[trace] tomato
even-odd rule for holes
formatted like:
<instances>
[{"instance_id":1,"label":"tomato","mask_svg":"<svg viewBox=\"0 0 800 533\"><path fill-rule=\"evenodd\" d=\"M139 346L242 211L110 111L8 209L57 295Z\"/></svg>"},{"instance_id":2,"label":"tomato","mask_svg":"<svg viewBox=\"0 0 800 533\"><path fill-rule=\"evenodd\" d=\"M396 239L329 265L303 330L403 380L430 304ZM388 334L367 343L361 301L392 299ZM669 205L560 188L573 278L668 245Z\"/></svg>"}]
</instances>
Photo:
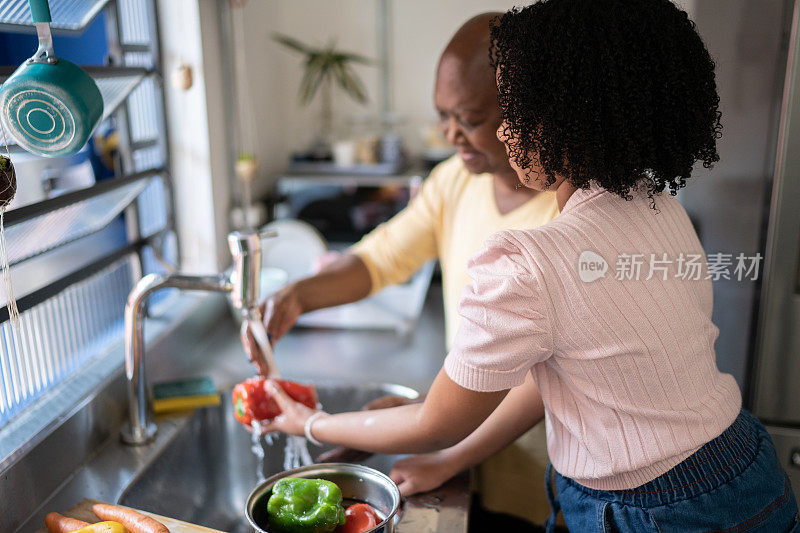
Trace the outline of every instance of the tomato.
<instances>
[{"instance_id":1,"label":"tomato","mask_svg":"<svg viewBox=\"0 0 800 533\"><path fill-rule=\"evenodd\" d=\"M367 504L359 503L347 508L345 512L346 520L345 524L336 529L336 533L361 533L375 527L382 521L373 508Z\"/></svg>"},{"instance_id":2,"label":"tomato","mask_svg":"<svg viewBox=\"0 0 800 533\"><path fill-rule=\"evenodd\" d=\"M281 412L276 402L266 391L264 386L265 378L259 377L253 377L238 384L234 387L232 397L236 419L241 423L249 426L253 420L261 421L274 419ZM313 385L304 385L294 382L282 380L276 380L279 386L293 399L313 409L317 408L317 394Z\"/></svg>"}]
</instances>

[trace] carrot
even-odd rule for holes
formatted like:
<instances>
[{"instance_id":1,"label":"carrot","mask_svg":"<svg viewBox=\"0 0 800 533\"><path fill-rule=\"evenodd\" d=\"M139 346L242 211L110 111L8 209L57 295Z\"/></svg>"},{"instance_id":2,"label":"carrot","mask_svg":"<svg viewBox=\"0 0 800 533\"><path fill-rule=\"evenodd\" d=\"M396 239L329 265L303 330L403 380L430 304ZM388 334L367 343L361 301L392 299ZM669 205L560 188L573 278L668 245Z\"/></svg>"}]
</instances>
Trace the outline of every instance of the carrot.
<instances>
[{"instance_id":1,"label":"carrot","mask_svg":"<svg viewBox=\"0 0 800 533\"><path fill-rule=\"evenodd\" d=\"M117 506L106 504L96 504L92 506L93 513L103 520L114 521L121 523L132 533L169 533L169 529L164 525L157 521L145 515L134 510Z\"/></svg>"},{"instance_id":2,"label":"carrot","mask_svg":"<svg viewBox=\"0 0 800 533\"><path fill-rule=\"evenodd\" d=\"M46 515L45 521L47 529L51 533L69 533L90 525L89 523L79 520L67 517L55 512L51 512Z\"/></svg>"}]
</instances>

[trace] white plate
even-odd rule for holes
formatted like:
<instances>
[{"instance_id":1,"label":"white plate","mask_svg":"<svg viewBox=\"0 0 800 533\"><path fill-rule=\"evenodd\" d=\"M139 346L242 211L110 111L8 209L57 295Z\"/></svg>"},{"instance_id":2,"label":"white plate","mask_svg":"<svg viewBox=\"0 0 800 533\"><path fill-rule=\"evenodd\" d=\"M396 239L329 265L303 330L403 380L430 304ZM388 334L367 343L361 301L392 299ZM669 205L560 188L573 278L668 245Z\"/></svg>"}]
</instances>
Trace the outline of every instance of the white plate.
<instances>
[{"instance_id":1,"label":"white plate","mask_svg":"<svg viewBox=\"0 0 800 533\"><path fill-rule=\"evenodd\" d=\"M288 280L288 276L287 272L280 268L268 266L262 266L260 280L259 301L264 301L270 296L287 284Z\"/></svg>"},{"instance_id":2,"label":"white plate","mask_svg":"<svg viewBox=\"0 0 800 533\"><path fill-rule=\"evenodd\" d=\"M276 231L278 236L263 240L262 267L272 267L280 269L287 273L289 282L312 275L316 259L327 252L327 245L324 239L314 227L307 223L296 219L282 219L267 224L261 231Z\"/></svg>"}]
</instances>

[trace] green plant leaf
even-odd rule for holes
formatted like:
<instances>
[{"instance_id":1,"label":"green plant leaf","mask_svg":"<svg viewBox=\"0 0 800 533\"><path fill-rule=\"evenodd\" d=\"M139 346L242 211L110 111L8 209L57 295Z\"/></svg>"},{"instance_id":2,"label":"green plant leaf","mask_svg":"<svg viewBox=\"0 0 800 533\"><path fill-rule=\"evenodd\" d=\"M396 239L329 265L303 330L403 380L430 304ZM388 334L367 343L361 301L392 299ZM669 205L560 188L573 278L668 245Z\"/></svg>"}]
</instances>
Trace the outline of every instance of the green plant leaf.
<instances>
[{"instance_id":1,"label":"green plant leaf","mask_svg":"<svg viewBox=\"0 0 800 533\"><path fill-rule=\"evenodd\" d=\"M377 63L377 61L371 58L352 53L340 52L336 52L337 60L344 63L349 62L353 62L368 65L373 65Z\"/></svg>"},{"instance_id":2,"label":"green plant leaf","mask_svg":"<svg viewBox=\"0 0 800 533\"><path fill-rule=\"evenodd\" d=\"M314 48L303 43L292 37L276 33L271 37L277 42L292 50L305 55L304 64L305 71L298 92L299 101L303 105L308 105L314 98L321 86L328 81L335 83L340 88L350 97L360 103L364 103L368 100L365 86L354 70L350 67L351 63L374 65L375 61L359 54L337 51L334 38L323 48Z\"/></svg>"},{"instance_id":3,"label":"green plant leaf","mask_svg":"<svg viewBox=\"0 0 800 533\"><path fill-rule=\"evenodd\" d=\"M359 103L366 103L367 99L366 90L360 79L350 67L345 63L338 63L335 72L335 78L340 87L344 90L345 93Z\"/></svg>"},{"instance_id":4,"label":"green plant leaf","mask_svg":"<svg viewBox=\"0 0 800 533\"><path fill-rule=\"evenodd\" d=\"M300 86L299 93L300 103L307 106L313 99L324 80L327 74L328 70L323 67L324 58L320 58L308 64Z\"/></svg>"},{"instance_id":5,"label":"green plant leaf","mask_svg":"<svg viewBox=\"0 0 800 533\"><path fill-rule=\"evenodd\" d=\"M281 44L295 51L305 54L312 54L315 50L307 46L298 40L288 36L282 34L274 33L272 39Z\"/></svg>"},{"instance_id":6,"label":"green plant leaf","mask_svg":"<svg viewBox=\"0 0 800 533\"><path fill-rule=\"evenodd\" d=\"M312 70L319 69L323 67L326 60L323 52L317 52L313 52L307 55L305 63L305 70Z\"/></svg>"}]
</instances>

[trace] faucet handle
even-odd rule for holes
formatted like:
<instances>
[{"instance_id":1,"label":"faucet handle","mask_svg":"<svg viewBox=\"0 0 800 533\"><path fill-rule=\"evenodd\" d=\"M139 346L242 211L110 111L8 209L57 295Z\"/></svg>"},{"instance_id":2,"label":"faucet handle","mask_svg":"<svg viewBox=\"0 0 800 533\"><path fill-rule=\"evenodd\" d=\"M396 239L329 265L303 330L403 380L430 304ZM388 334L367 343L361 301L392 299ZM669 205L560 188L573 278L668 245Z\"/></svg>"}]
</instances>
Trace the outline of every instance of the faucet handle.
<instances>
[{"instance_id":1,"label":"faucet handle","mask_svg":"<svg viewBox=\"0 0 800 533\"><path fill-rule=\"evenodd\" d=\"M251 232L235 231L229 233L227 238L231 254L235 256L237 253L248 252L261 249L261 240L278 236L278 232L273 230L267 230L265 231L249 231Z\"/></svg>"}]
</instances>

